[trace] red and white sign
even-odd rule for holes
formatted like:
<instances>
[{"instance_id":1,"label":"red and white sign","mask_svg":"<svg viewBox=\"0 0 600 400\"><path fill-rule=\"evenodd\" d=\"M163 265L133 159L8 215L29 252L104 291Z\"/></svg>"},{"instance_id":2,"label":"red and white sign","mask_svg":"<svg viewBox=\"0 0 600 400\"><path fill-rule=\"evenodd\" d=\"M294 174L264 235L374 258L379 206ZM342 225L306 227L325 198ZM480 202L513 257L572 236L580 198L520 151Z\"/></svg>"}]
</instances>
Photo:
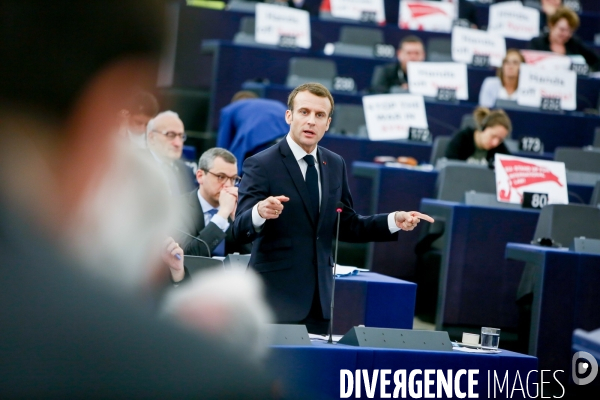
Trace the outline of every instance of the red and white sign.
<instances>
[{"instance_id":1,"label":"red and white sign","mask_svg":"<svg viewBox=\"0 0 600 400\"><path fill-rule=\"evenodd\" d=\"M576 110L576 94L577 76L576 72L568 70L542 69L531 65L525 64L520 66L519 81L517 103L520 105L534 107L540 107L543 98L560 98L560 105L563 110Z\"/></svg>"},{"instance_id":2,"label":"red and white sign","mask_svg":"<svg viewBox=\"0 0 600 400\"><path fill-rule=\"evenodd\" d=\"M544 193L548 195L548 204L568 204L568 197L565 164L561 162L549 161L518 157L500 154L495 154L495 169L497 200L501 202L515 203L521 204L523 200L523 192Z\"/></svg>"},{"instance_id":3,"label":"red and white sign","mask_svg":"<svg viewBox=\"0 0 600 400\"><path fill-rule=\"evenodd\" d=\"M331 13L333 17L350 19L355 20L360 20L364 18L364 13L374 13L376 22L379 23L385 23L385 17L384 0L330 0Z\"/></svg>"},{"instance_id":4,"label":"red and white sign","mask_svg":"<svg viewBox=\"0 0 600 400\"><path fill-rule=\"evenodd\" d=\"M311 34L309 12L302 10L269 4L258 3L256 6L255 40L259 43L278 45L283 37L291 37L295 38L295 46L302 48L311 48Z\"/></svg>"},{"instance_id":5,"label":"red and white sign","mask_svg":"<svg viewBox=\"0 0 600 400\"><path fill-rule=\"evenodd\" d=\"M410 93L424 95L422 96L436 97L438 93L439 89L454 89L456 92L456 98L460 100L468 100L467 65L462 63L440 62L410 62L407 64L408 84Z\"/></svg>"},{"instance_id":6,"label":"red and white sign","mask_svg":"<svg viewBox=\"0 0 600 400\"><path fill-rule=\"evenodd\" d=\"M560 55L552 52L539 51L535 50L521 50L521 53L525 59L525 62L530 65L545 69L552 69L569 70L571 66L572 60L569 56Z\"/></svg>"},{"instance_id":7,"label":"red and white sign","mask_svg":"<svg viewBox=\"0 0 600 400\"><path fill-rule=\"evenodd\" d=\"M399 28L404 29L430 31L451 32L453 21L456 17L454 4L446 2L424 1L413 1L401 0L400 7Z\"/></svg>"},{"instance_id":8,"label":"red and white sign","mask_svg":"<svg viewBox=\"0 0 600 400\"><path fill-rule=\"evenodd\" d=\"M488 32L493 32L505 37L523 40L529 40L535 37L539 36L539 22L540 14L538 10L530 7L524 7L520 1L511 1L494 4L489 7L489 15Z\"/></svg>"}]
</instances>

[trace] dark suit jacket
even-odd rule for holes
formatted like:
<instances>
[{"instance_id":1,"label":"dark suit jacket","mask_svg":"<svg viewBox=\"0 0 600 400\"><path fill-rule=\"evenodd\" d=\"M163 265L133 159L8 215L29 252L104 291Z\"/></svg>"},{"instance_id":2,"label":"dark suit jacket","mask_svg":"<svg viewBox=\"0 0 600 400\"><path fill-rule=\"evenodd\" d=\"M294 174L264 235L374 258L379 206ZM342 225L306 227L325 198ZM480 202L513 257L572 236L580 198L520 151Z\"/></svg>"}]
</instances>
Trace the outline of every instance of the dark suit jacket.
<instances>
[{"instance_id":1,"label":"dark suit jacket","mask_svg":"<svg viewBox=\"0 0 600 400\"><path fill-rule=\"evenodd\" d=\"M222 240L225 239L225 253L228 254L238 252L242 254L246 254L250 253L251 245L239 245L233 239L232 232L232 224L225 233L215 224L211 222L206 226L202 209L198 197L198 191L194 190L181 196L181 209L184 216L180 229L193 236L198 237L206 242L212 254L213 251ZM202 243L187 236L181 235L177 235L184 251L184 254L198 256L208 256L206 246ZM230 224L233 222L229 219Z\"/></svg>"},{"instance_id":2,"label":"dark suit jacket","mask_svg":"<svg viewBox=\"0 0 600 400\"><path fill-rule=\"evenodd\" d=\"M298 322L305 318L309 312L316 283L318 287L324 317L329 319L332 281L332 241L335 237L336 205L341 200L346 206L341 214L340 240L348 242L389 241L397 240L398 234L390 234L387 222L387 214L364 217L355 213L347 179L345 162L340 156L322 147L318 148L322 195L319 220L315 222L309 212L309 193L298 163L285 139L270 148L247 159L244 163L244 173L240 188L240 194L233 234L236 240L246 243L253 241L252 253L249 265L261 275L266 285L268 301L274 309L279 322ZM252 225L252 209L256 203L272 195L285 195L290 198L279 218L266 221L258 234Z\"/></svg>"},{"instance_id":3,"label":"dark suit jacket","mask_svg":"<svg viewBox=\"0 0 600 400\"><path fill-rule=\"evenodd\" d=\"M400 69L400 65L399 61L394 63L386 64L375 69L372 78L370 92L373 93L389 93L391 86L400 86L407 83L407 78L403 71Z\"/></svg>"}]
</instances>

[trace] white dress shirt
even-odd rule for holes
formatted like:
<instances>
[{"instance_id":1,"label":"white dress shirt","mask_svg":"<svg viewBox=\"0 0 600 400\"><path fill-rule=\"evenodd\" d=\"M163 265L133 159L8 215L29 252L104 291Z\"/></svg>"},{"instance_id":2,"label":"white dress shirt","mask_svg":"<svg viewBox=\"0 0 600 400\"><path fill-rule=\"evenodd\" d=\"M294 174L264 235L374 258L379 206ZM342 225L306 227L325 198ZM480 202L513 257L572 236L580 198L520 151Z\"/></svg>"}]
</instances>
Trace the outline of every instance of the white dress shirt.
<instances>
[{"instance_id":1,"label":"white dress shirt","mask_svg":"<svg viewBox=\"0 0 600 400\"><path fill-rule=\"evenodd\" d=\"M303 158L308 154L295 142L293 140L289 134L285 138L299 166L304 179L306 179L306 173L308 165ZM252 208L252 220L255 230L260 231L266 220L259 215L258 210L258 203ZM322 198L321 191L320 169L318 168L317 147L310 153L316 160L315 167L317 171L319 190L319 201L321 202ZM388 227L391 233L395 233L401 229L395 224L395 212L388 214Z\"/></svg>"},{"instance_id":2,"label":"white dress shirt","mask_svg":"<svg viewBox=\"0 0 600 400\"><path fill-rule=\"evenodd\" d=\"M226 232L230 225L228 221L224 218L217 214L211 217L209 211L215 208L209 203L204 199L200 193L200 190L198 190L198 197L203 213L205 225L206 227L211 221L214 223L224 232ZM219 210L218 206L216 209Z\"/></svg>"},{"instance_id":3,"label":"white dress shirt","mask_svg":"<svg viewBox=\"0 0 600 400\"><path fill-rule=\"evenodd\" d=\"M506 90L502 85L501 81L499 77L488 77L484 79L481 87L479 97L479 105L490 108L494 107L498 99L509 100L518 100L518 90L509 95Z\"/></svg>"}]
</instances>

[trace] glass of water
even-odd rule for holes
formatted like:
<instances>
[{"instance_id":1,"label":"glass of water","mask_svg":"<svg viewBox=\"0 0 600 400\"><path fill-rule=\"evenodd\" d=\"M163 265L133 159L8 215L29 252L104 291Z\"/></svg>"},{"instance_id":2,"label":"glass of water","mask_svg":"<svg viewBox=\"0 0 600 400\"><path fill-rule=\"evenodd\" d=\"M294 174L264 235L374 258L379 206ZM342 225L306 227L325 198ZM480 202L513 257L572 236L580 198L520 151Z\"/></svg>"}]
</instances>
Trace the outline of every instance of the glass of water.
<instances>
[{"instance_id":1,"label":"glass of water","mask_svg":"<svg viewBox=\"0 0 600 400\"><path fill-rule=\"evenodd\" d=\"M500 334L501 329L486 327L482 327L481 332L481 346L485 348L498 349Z\"/></svg>"}]
</instances>

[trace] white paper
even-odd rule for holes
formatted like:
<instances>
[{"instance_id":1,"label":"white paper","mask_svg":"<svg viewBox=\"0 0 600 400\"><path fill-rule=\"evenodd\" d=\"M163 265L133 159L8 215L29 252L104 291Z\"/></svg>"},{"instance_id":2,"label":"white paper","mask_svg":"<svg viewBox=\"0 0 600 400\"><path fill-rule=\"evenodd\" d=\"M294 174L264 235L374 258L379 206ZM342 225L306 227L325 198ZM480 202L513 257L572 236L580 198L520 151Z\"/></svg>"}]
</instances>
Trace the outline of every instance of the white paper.
<instances>
[{"instance_id":1,"label":"white paper","mask_svg":"<svg viewBox=\"0 0 600 400\"><path fill-rule=\"evenodd\" d=\"M324 341L328 341L329 337L329 335L321 335L317 334L309 333L309 337L311 341L313 340ZM336 343L344 336L342 335L334 335L336 334L332 335L332 342Z\"/></svg>"},{"instance_id":2,"label":"white paper","mask_svg":"<svg viewBox=\"0 0 600 400\"><path fill-rule=\"evenodd\" d=\"M526 64L535 66L544 69L550 69L569 70L572 63L572 58L567 56L561 55L551 52L532 50L520 50L525 60Z\"/></svg>"},{"instance_id":3,"label":"white paper","mask_svg":"<svg viewBox=\"0 0 600 400\"><path fill-rule=\"evenodd\" d=\"M518 1L511 1L494 4L489 7L489 15L488 32L493 32L502 36L522 40L529 40L535 37L539 36L539 22L540 14L538 10L530 7L525 7Z\"/></svg>"},{"instance_id":4,"label":"white paper","mask_svg":"<svg viewBox=\"0 0 600 400\"><path fill-rule=\"evenodd\" d=\"M332 16L339 18L343 18L355 20L361 20L362 18L363 12L374 12L376 16L376 22L381 23L385 22L385 12L383 0L330 0L331 12Z\"/></svg>"},{"instance_id":5,"label":"white paper","mask_svg":"<svg viewBox=\"0 0 600 400\"><path fill-rule=\"evenodd\" d=\"M565 165L563 162L549 161L512 156L500 154L495 154L495 169L497 201L520 204L523 198L523 192L544 193L548 194L548 204L568 204L568 196Z\"/></svg>"},{"instance_id":6,"label":"white paper","mask_svg":"<svg viewBox=\"0 0 600 400\"><path fill-rule=\"evenodd\" d=\"M407 66L408 79L409 93L422 95L436 98L439 88L455 89L457 99L464 100L468 100L467 66L463 63L438 62L409 62Z\"/></svg>"},{"instance_id":7,"label":"white paper","mask_svg":"<svg viewBox=\"0 0 600 400\"><path fill-rule=\"evenodd\" d=\"M565 110L576 110L576 93L577 77L576 72L568 70L543 69L533 66L525 64L520 66L519 82L517 102L520 105L535 107L540 107L542 98L561 98L561 108Z\"/></svg>"},{"instance_id":8,"label":"white paper","mask_svg":"<svg viewBox=\"0 0 600 400\"><path fill-rule=\"evenodd\" d=\"M489 62L491 66L500 67L506 54L506 45L504 37L495 33L455 26L452 31L452 59L456 62L460 62L470 64L474 55L481 55L489 57Z\"/></svg>"},{"instance_id":9,"label":"white paper","mask_svg":"<svg viewBox=\"0 0 600 400\"><path fill-rule=\"evenodd\" d=\"M282 36L296 37L296 47L307 48L311 48L310 20L308 11L268 4L258 3L256 7L255 39L258 43L278 45Z\"/></svg>"},{"instance_id":10,"label":"white paper","mask_svg":"<svg viewBox=\"0 0 600 400\"><path fill-rule=\"evenodd\" d=\"M335 269L335 272L337 276L347 276L356 275L360 272L368 272L369 270L351 266L340 265L338 263Z\"/></svg>"},{"instance_id":11,"label":"white paper","mask_svg":"<svg viewBox=\"0 0 600 400\"><path fill-rule=\"evenodd\" d=\"M382 94L382 95L363 96L363 105L368 133L369 139L374 140L386 140L405 139L409 137L409 128L428 128L423 96L408 94Z\"/></svg>"},{"instance_id":12,"label":"white paper","mask_svg":"<svg viewBox=\"0 0 600 400\"><path fill-rule=\"evenodd\" d=\"M456 17L454 4L445 2L425 1L412 1L402 0L400 4L399 28L405 29L431 31L450 32L452 28L453 21Z\"/></svg>"},{"instance_id":13,"label":"white paper","mask_svg":"<svg viewBox=\"0 0 600 400\"><path fill-rule=\"evenodd\" d=\"M488 354L497 354L501 352L501 350L481 349L477 349L462 347L453 347L453 350L469 353Z\"/></svg>"}]
</instances>

